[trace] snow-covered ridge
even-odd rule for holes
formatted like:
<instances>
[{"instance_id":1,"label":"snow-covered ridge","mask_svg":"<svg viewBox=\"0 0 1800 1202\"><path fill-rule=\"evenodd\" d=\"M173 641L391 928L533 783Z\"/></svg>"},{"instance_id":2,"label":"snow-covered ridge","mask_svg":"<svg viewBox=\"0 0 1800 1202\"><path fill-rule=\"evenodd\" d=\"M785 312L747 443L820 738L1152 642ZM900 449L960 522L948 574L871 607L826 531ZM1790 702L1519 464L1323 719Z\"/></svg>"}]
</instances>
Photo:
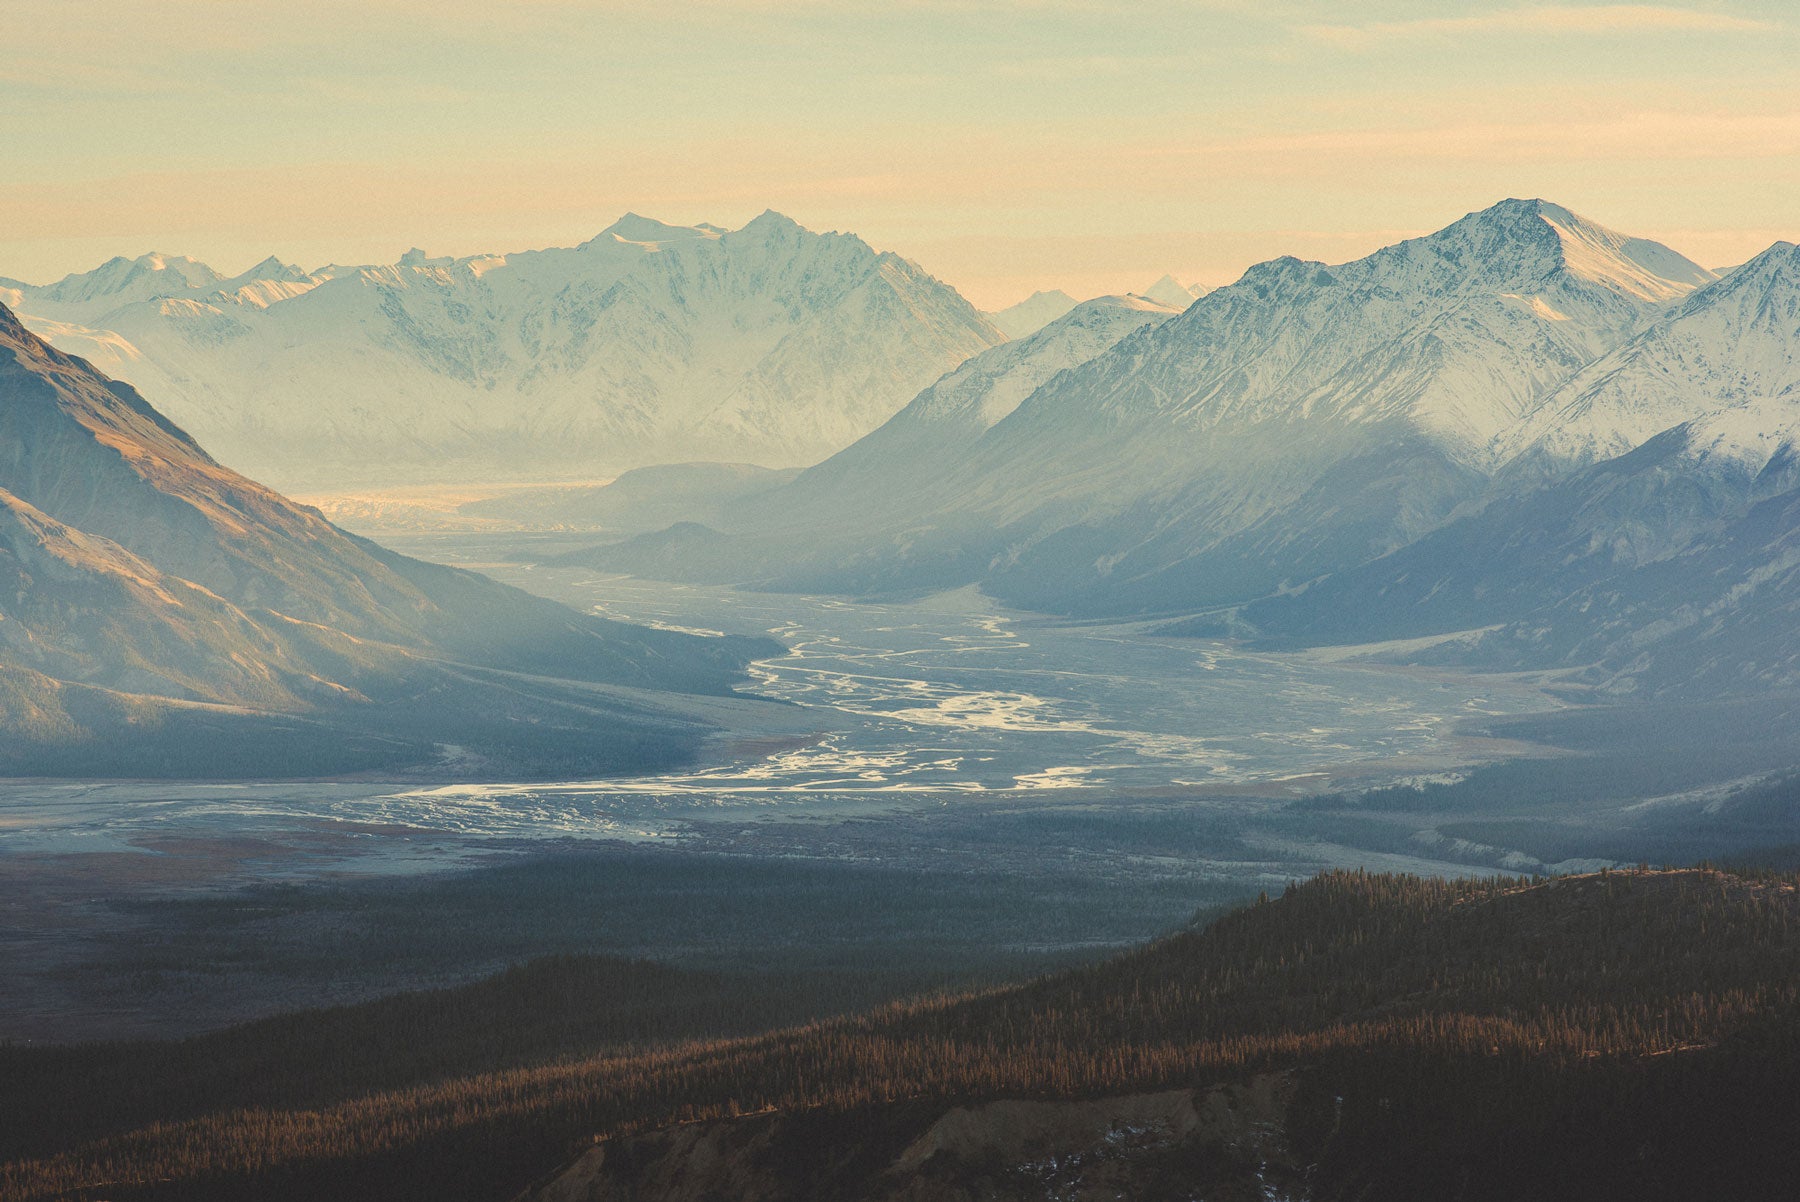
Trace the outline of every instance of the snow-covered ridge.
<instances>
[{"instance_id":1,"label":"snow-covered ridge","mask_svg":"<svg viewBox=\"0 0 1800 1202\"><path fill-rule=\"evenodd\" d=\"M1183 310L1195 300L1206 294L1207 289L1199 284L1189 285L1180 284L1172 275L1166 274L1139 294L1178 311Z\"/></svg>"},{"instance_id":2,"label":"snow-covered ridge","mask_svg":"<svg viewBox=\"0 0 1800 1202\"><path fill-rule=\"evenodd\" d=\"M1066 313L1079 302L1063 290L1039 290L1019 303L986 315L993 324L1010 338L1016 339L1029 336Z\"/></svg>"},{"instance_id":3,"label":"snow-covered ridge","mask_svg":"<svg viewBox=\"0 0 1800 1202\"><path fill-rule=\"evenodd\" d=\"M1253 266L1236 283L1206 294L1126 361L1121 351L1096 361L1078 379L1027 407L1041 422L1066 407L1071 424L1101 413L1113 424L1154 427L1169 422L1195 432L1300 423L1310 428L1398 423L1473 469L1488 466L1491 442L1569 376L1631 335L1663 309L1662 296L1677 297L1711 274L1664 247L1617 234L1541 200L1510 200L1465 217L1436 233L1395 244L1362 259L1335 266L1283 257ZM1648 264L1658 264L1682 278L1650 277Z\"/></svg>"},{"instance_id":4,"label":"snow-covered ridge","mask_svg":"<svg viewBox=\"0 0 1800 1202\"><path fill-rule=\"evenodd\" d=\"M1780 241L1727 276L1700 289L1621 346L1589 363L1496 440L1493 458L1503 463L1522 459L1542 469L1579 465L1621 455L1661 432L1704 415L1721 454L1726 438L1754 456L1773 428L1785 428L1784 413L1800 404L1800 247Z\"/></svg>"},{"instance_id":5,"label":"snow-covered ridge","mask_svg":"<svg viewBox=\"0 0 1800 1202\"><path fill-rule=\"evenodd\" d=\"M986 315L993 324L1010 338L1016 339L1028 337L1074 309L1079 302L1062 289L1038 291L1017 304ZM1130 295L1148 299L1175 312L1185 310L1193 301L1208 291L1203 285L1181 285L1171 274L1165 274L1152 285ZM1108 297L1091 298L1104 301Z\"/></svg>"},{"instance_id":6,"label":"snow-covered ridge","mask_svg":"<svg viewBox=\"0 0 1800 1202\"><path fill-rule=\"evenodd\" d=\"M812 551L785 575L768 546L729 570L839 589L928 578L935 584L979 583L1000 597L1032 607L1116 613L1236 603L1395 551L1487 498L1509 434L1581 373L1692 301L1755 275L1747 270L1724 282L1667 247L1616 232L1544 200L1512 199L1351 262L1333 265L1286 256L1250 267L1239 280L1042 377L1026 397L983 380L1030 340L989 352L927 390L883 428L769 497L793 497L787 543L805 515L856 511L864 525L843 535L843 552ZM801 501L835 473L862 487L854 502L814 507ZM1690 403L1658 431L1721 406ZM685 545L664 559L701 556L705 548ZM749 513L734 533L755 534Z\"/></svg>"},{"instance_id":7,"label":"snow-covered ridge","mask_svg":"<svg viewBox=\"0 0 1800 1202\"><path fill-rule=\"evenodd\" d=\"M591 477L656 462L713 457L781 467L815 462L875 427L925 384L1005 337L950 288L896 254L878 253L854 235L811 232L771 210L733 232L712 225L674 226L631 213L578 247L451 258L410 251L394 263L301 270L273 259L229 280L201 264L160 255L117 261L44 288L22 286L18 300L34 327L134 384L217 453L257 474L291 485L483 475L495 479Z\"/></svg>"},{"instance_id":8,"label":"snow-covered ridge","mask_svg":"<svg viewBox=\"0 0 1800 1202\"><path fill-rule=\"evenodd\" d=\"M1652 302L1670 300L1718 278L1717 274L1696 264L1657 242L1620 235L1548 202L1535 201L1539 216L1557 233L1562 245L1563 264L1576 276Z\"/></svg>"}]
</instances>

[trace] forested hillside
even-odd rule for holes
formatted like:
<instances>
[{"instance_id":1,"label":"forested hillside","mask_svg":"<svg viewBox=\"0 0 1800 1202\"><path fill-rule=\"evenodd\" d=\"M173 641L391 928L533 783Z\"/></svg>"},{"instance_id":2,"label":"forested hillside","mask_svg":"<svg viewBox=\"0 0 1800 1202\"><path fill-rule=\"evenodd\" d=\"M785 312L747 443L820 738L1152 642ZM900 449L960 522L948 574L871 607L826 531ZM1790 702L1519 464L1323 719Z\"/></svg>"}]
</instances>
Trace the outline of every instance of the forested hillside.
<instances>
[{"instance_id":1,"label":"forested hillside","mask_svg":"<svg viewBox=\"0 0 1800 1202\"><path fill-rule=\"evenodd\" d=\"M1317 1199L1773 1196L1800 1164L1800 1020L1800 878L1696 869L1460 882L1338 872L1102 964L1010 988L922 1001L750 1037L625 1050L377 1093L313 1109L280 1100L118 1134L5 1166L0 1198L509 1198L600 1137L604 1142L543 1198L707 1197L828 1198L1039 1198L1090 1173L1145 1199L1200 1186L1223 1198L1266 1187ZM1116 1100L1097 1110L992 1110L997 1099ZM1087 1140L1069 1115L1124 1115ZM1174 1121L1235 1110L1243 1121ZM697 1178L696 1139L715 1153ZM1011 1116L1003 1138L989 1129L996 1114Z\"/></svg>"}]
</instances>

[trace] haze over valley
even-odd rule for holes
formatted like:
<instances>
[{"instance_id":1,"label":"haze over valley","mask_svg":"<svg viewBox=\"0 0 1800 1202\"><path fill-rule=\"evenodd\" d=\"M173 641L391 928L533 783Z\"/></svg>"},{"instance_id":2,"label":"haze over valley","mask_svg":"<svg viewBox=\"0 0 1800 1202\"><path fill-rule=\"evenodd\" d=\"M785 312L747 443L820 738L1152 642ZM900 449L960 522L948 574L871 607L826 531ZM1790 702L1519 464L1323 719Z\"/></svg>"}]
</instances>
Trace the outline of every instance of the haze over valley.
<instances>
[{"instance_id":1,"label":"haze over valley","mask_svg":"<svg viewBox=\"0 0 1800 1202\"><path fill-rule=\"evenodd\" d=\"M1786 1197L1800 1165L1800 215L1794 209L1800 22L1775 1L1214 5L477 4L92 2L8 14L0 231L0 1202L1040 1202L1108 1198L1280 1202L1574 1202Z\"/></svg>"}]
</instances>

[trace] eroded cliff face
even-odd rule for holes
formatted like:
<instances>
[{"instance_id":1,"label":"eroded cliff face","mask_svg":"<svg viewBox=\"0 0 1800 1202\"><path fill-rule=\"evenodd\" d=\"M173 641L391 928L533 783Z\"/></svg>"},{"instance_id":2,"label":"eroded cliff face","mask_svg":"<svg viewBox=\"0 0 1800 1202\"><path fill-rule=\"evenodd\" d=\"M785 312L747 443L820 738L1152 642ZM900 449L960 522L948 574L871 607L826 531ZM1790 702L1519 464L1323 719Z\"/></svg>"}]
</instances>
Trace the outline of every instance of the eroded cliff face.
<instances>
[{"instance_id":1,"label":"eroded cliff face","mask_svg":"<svg viewBox=\"0 0 1800 1202\"><path fill-rule=\"evenodd\" d=\"M1212 1202L1306 1198L1305 1177L1286 1136L1295 1089L1289 1074L1265 1074L1237 1084L1077 1101L1008 1100L956 1108L913 1102L845 1114L770 1114L688 1125L596 1144L551 1181L520 1196L519 1202L688 1202L728 1198L745 1202L1016 1202L1031 1199L1208 1199Z\"/></svg>"}]
</instances>

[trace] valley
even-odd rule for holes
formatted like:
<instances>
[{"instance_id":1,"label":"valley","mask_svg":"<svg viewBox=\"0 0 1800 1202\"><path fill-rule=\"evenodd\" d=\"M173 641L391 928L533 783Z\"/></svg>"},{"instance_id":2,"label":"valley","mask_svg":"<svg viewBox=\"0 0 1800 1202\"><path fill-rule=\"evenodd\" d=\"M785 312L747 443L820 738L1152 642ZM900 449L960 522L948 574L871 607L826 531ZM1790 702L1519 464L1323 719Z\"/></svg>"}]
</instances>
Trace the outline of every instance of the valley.
<instances>
[{"instance_id":1,"label":"valley","mask_svg":"<svg viewBox=\"0 0 1800 1202\"><path fill-rule=\"evenodd\" d=\"M642 697L712 732L684 768L601 779L509 781L470 749L443 745L435 769L321 780L0 782L0 869L8 886L0 942L14 970L0 991L6 1038L32 1041L192 1033L270 1014L464 982L546 954L615 955L726 973L784 964L796 981L857 977L856 1000L1027 973L1150 938L1204 905L1227 904L1336 867L1458 876L1684 860L1786 842L1781 811L1755 821L1800 748L1780 713L1684 714L1671 734L1654 710L1586 705L1554 676L1477 674L1380 662L1378 647L1276 653L1155 633L1156 623L1083 623L1008 610L970 590L875 602L662 583L545 564L582 535L380 531L382 541L408 554L473 570L608 619L670 630L775 637L788 651L754 663L739 696ZM743 921L730 919L746 889L759 900Z\"/></svg>"}]
</instances>

